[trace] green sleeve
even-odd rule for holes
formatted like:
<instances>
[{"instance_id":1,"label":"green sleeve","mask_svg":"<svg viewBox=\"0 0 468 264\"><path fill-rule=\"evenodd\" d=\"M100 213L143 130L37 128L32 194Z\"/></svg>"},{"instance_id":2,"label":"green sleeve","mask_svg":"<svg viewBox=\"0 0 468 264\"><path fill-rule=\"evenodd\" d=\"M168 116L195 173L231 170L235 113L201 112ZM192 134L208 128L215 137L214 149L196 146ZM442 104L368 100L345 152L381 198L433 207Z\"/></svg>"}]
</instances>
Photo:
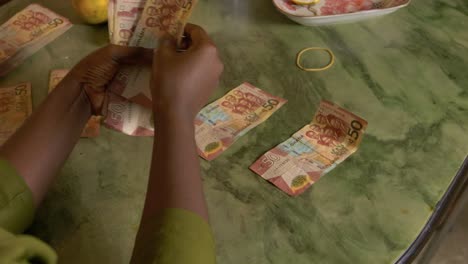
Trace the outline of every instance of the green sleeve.
<instances>
[{"instance_id":1,"label":"green sleeve","mask_svg":"<svg viewBox=\"0 0 468 264\"><path fill-rule=\"evenodd\" d=\"M14 235L22 232L31 224L34 214L34 208L32 195L27 185L12 166L6 161L0 159L0 263L17 264L38 263L51 264L56 263L57 257L54 251L41 241L33 237L25 235Z\"/></svg>"},{"instance_id":2,"label":"green sleeve","mask_svg":"<svg viewBox=\"0 0 468 264\"><path fill-rule=\"evenodd\" d=\"M215 264L216 262L213 236L210 227L206 221L199 216L189 211L182 209L165 209L159 218L155 220L157 224L152 241L148 241L145 253L151 255L141 256L137 256L137 263L168 264Z\"/></svg>"},{"instance_id":3,"label":"green sleeve","mask_svg":"<svg viewBox=\"0 0 468 264\"><path fill-rule=\"evenodd\" d=\"M13 233L22 233L32 222L34 214L34 207L31 193L28 187L22 178L18 174L14 168L6 161L0 159L0 228L3 228Z\"/></svg>"},{"instance_id":4,"label":"green sleeve","mask_svg":"<svg viewBox=\"0 0 468 264\"><path fill-rule=\"evenodd\" d=\"M56 253L45 244L30 236L16 236L8 232L21 232L29 225L33 218L34 210L31 193L23 180L7 162L0 160L0 263L25 264L35 262L47 264L57 263ZM167 209L155 220L157 224L157 231L152 235L153 240L147 243L149 256L141 256L142 263L167 264L216 264L213 236L210 227L206 221L194 213L181 209Z\"/></svg>"},{"instance_id":5,"label":"green sleeve","mask_svg":"<svg viewBox=\"0 0 468 264\"><path fill-rule=\"evenodd\" d=\"M27 264L32 263L53 264L57 263L57 257L55 252L47 245L41 241L31 236L25 235L14 235L0 228L0 263L5 264Z\"/></svg>"}]
</instances>

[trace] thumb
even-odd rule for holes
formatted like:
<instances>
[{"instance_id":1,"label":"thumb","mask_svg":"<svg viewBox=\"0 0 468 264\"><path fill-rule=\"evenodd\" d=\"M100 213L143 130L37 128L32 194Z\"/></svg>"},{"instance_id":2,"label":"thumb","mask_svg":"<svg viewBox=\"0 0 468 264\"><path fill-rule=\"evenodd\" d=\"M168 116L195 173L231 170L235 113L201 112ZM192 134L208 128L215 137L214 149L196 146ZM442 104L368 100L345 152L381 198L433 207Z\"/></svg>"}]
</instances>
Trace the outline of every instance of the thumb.
<instances>
[{"instance_id":1,"label":"thumb","mask_svg":"<svg viewBox=\"0 0 468 264\"><path fill-rule=\"evenodd\" d=\"M163 55L171 55L177 52L177 45L176 41L172 36L168 35L167 35L160 38L159 43L157 50L155 50L155 54L158 55L158 54Z\"/></svg>"}]
</instances>

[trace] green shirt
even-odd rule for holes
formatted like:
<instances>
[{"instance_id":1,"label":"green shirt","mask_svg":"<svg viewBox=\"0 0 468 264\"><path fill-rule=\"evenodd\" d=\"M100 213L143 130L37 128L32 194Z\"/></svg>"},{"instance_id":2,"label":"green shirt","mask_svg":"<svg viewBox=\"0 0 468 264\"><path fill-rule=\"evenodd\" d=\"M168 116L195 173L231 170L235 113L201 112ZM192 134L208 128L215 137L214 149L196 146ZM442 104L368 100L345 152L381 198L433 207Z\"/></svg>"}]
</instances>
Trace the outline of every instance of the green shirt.
<instances>
[{"instance_id":1,"label":"green shirt","mask_svg":"<svg viewBox=\"0 0 468 264\"><path fill-rule=\"evenodd\" d=\"M57 263L57 255L50 247L38 239L28 235L17 235L22 232L31 224L34 214L34 208L32 195L27 185L12 166L4 160L0 160L0 264L22 264L37 263L52 264ZM214 242L210 227L202 218L195 214L186 210L173 208L164 210L156 221L158 228L154 236L154 240L148 244L150 255L144 257L143 263L172 264L186 263L197 264L215 264Z\"/></svg>"}]
</instances>

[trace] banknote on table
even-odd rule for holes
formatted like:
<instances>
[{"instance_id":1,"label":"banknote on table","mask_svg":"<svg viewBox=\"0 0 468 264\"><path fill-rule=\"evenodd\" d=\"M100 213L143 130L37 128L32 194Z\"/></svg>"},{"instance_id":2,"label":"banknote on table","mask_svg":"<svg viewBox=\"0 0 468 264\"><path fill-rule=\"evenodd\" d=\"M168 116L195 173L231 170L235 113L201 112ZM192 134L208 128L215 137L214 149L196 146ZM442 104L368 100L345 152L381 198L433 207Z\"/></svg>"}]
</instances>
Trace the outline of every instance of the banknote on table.
<instances>
[{"instance_id":1,"label":"banknote on table","mask_svg":"<svg viewBox=\"0 0 468 264\"><path fill-rule=\"evenodd\" d=\"M249 168L265 179L269 181L288 194L294 196L301 194L309 187L316 182L325 174L334 168L357 150L367 126L367 122L361 118L334 104L327 101L322 101L316 113L312 122L297 132L290 138L266 153Z\"/></svg>"},{"instance_id":2,"label":"banknote on table","mask_svg":"<svg viewBox=\"0 0 468 264\"><path fill-rule=\"evenodd\" d=\"M240 137L269 118L272 114L285 104L288 100L271 95L248 83L244 83L231 91L221 98L205 107L197 116L195 120L195 130L196 142L200 156L207 160L212 160L222 153Z\"/></svg>"},{"instance_id":3,"label":"banknote on table","mask_svg":"<svg viewBox=\"0 0 468 264\"><path fill-rule=\"evenodd\" d=\"M101 117L99 116L92 116L88 121L83 130L81 134L81 137L85 137L89 138L94 137L98 137L100 132L100 127ZM56 87L68 73L70 71L67 69L60 69L56 70L52 70L50 75L49 84L49 93L53 91Z\"/></svg>"},{"instance_id":4,"label":"banknote on table","mask_svg":"<svg viewBox=\"0 0 468 264\"><path fill-rule=\"evenodd\" d=\"M72 25L67 19L37 4L31 4L0 26L0 76L4 75L23 62L30 56L68 30Z\"/></svg>"},{"instance_id":5,"label":"banknote on table","mask_svg":"<svg viewBox=\"0 0 468 264\"><path fill-rule=\"evenodd\" d=\"M129 46L135 46L149 48L153 49L157 48L159 39L164 35L169 34L178 39L181 39L184 31L185 25L198 0L180 0L176 1L170 0L153 0L145 2L144 8L135 27L131 26L131 21L126 26L122 34L117 34L117 30L114 30L114 40L118 35L126 38L130 36ZM110 90L116 94L124 97L147 107L151 108L151 99L149 87L150 73L150 68L141 66L128 66L122 68L116 76L110 86ZM117 22L114 22L114 28L117 27ZM138 3L144 2L140 0Z\"/></svg>"},{"instance_id":6,"label":"banknote on table","mask_svg":"<svg viewBox=\"0 0 468 264\"><path fill-rule=\"evenodd\" d=\"M245 83L240 86L232 90L223 97L202 109L195 119L195 137L198 150L200 156L208 160L212 160L221 154L239 138L253 128L266 120L277 110L287 102L285 99L273 96L247 83ZM108 110L104 123L107 127L131 136L154 136L154 124L152 110L130 101L127 99L112 93L110 94Z\"/></svg>"},{"instance_id":7,"label":"banknote on table","mask_svg":"<svg viewBox=\"0 0 468 264\"><path fill-rule=\"evenodd\" d=\"M16 85L2 88L0 88L0 146L19 128L30 115L32 112L31 83L21 83Z\"/></svg>"}]
</instances>

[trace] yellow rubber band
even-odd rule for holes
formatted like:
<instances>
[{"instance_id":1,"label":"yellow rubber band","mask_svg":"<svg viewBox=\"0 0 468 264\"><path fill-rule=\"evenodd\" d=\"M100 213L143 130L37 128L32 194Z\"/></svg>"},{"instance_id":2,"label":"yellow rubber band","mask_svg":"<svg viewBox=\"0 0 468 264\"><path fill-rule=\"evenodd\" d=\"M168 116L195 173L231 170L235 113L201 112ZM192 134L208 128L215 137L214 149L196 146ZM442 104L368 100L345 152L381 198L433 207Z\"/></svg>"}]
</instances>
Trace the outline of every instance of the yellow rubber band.
<instances>
[{"instance_id":1,"label":"yellow rubber band","mask_svg":"<svg viewBox=\"0 0 468 264\"><path fill-rule=\"evenodd\" d=\"M305 71L312 72L317 72L326 70L333 66L333 65L335 61L335 57L333 53L330 49L318 47L310 47L302 50L297 54L296 61L296 66ZM301 63L301 58L304 53L311 50L320 50L324 51L328 53L330 57L330 59L329 63L325 66L321 68L305 68Z\"/></svg>"}]
</instances>

